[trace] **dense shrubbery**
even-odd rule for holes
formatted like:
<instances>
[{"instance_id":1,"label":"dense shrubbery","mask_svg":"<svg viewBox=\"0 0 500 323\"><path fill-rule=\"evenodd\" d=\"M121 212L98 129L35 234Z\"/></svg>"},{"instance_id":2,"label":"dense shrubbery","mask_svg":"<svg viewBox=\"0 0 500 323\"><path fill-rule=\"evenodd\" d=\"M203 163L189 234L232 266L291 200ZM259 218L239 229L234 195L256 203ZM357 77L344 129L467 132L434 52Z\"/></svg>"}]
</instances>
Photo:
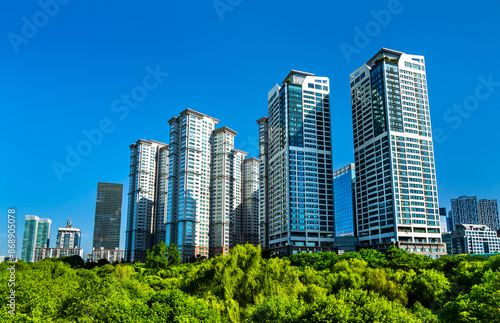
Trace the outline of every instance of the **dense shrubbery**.
<instances>
[{"instance_id":1,"label":"dense shrubbery","mask_svg":"<svg viewBox=\"0 0 500 323\"><path fill-rule=\"evenodd\" d=\"M126 264L84 264L77 258L50 259L31 264L20 262L16 265L16 317L12 318L8 312L7 303L9 274L6 263L0 264L1 322L259 322L500 322L500 256L489 258L466 256L445 257L435 260L392 248L384 256L373 249L347 253L341 256L331 253L299 254L286 258L264 258L259 247L247 245L234 247L229 255L189 264L179 264L175 247L162 244L153 248L148 254L146 263Z\"/></svg>"}]
</instances>

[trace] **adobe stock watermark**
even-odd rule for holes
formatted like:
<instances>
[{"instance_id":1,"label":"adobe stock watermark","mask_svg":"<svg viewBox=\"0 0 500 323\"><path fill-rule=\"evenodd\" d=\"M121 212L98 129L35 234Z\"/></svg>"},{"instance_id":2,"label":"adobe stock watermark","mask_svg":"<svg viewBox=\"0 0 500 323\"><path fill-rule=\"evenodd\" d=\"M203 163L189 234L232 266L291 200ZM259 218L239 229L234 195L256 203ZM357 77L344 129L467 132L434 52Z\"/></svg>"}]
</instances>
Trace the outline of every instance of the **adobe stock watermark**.
<instances>
[{"instance_id":1,"label":"adobe stock watermark","mask_svg":"<svg viewBox=\"0 0 500 323\"><path fill-rule=\"evenodd\" d=\"M7 237L8 242L9 266L6 268L9 273L9 280L7 281L8 291L7 301L8 313L15 316L16 310L16 292L15 288L16 284L16 270L15 266L16 258L16 214L15 216L16 210L14 209L8 209L7 213L8 217L8 239Z\"/></svg>"},{"instance_id":2,"label":"adobe stock watermark","mask_svg":"<svg viewBox=\"0 0 500 323\"><path fill-rule=\"evenodd\" d=\"M212 4L221 22L223 22L225 18L224 15L228 12L233 12L236 7L240 5L243 1L244 0L214 0Z\"/></svg>"},{"instance_id":3,"label":"adobe stock watermark","mask_svg":"<svg viewBox=\"0 0 500 323\"><path fill-rule=\"evenodd\" d=\"M39 8L41 9L34 13L30 20L25 15L20 19L23 23L20 33L8 32L7 37L16 55L19 51L19 46L22 44L26 44L37 35L40 29L44 27L49 23L50 19L55 17L59 13L61 5L69 4L70 0L42 0L38 1Z\"/></svg>"},{"instance_id":4,"label":"adobe stock watermark","mask_svg":"<svg viewBox=\"0 0 500 323\"><path fill-rule=\"evenodd\" d=\"M352 55L361 53L361 49L365 48L371 43L372 39L378 36L384 28L387 28L392 21L393 17L402 13L404 8L400 0L388 0L386 9L378 10L378 12L371 9L370 14L373 19L367 22L363 28L356 26L353 28L355 33L352 43L345 42L341 42L339 46L348 64L352 62ZM406 0L411 2L413 0Z\"/></svg>"},{"instance_id":5,"label":"adobe stock watermark","mask_svg":"<svg viewBox=\"0 0 500 323\"><path fill-rule=\"evenodd\" d=\"M71 173L74 169L80 165L84 158L90 155L94 149L103 142L105 135L112 133L117 127L111 118L104 118L99 121L97 128L89 130L82 130L83 139L74 146L67 145L65 148L67 152L64 162L53 161L51 166L60 183L63 181L63 175L67 173ZM148 65L146 68L147 74L143 77L141 85L137 85L130 90L129 94L122 93L119 99L115 99L111 104L110 108L112 112L116 114L118 119L123 121L130 115L130 111L137 108L148 96L148 92L157 88L170 73L160 71L160 66L156 65L154 69Z\"/></svg>"},{"instance_id":6,"label":"adobe stock watermark","mask_svg":"<svg viewBox=\"0 0 500 323\"><path fill-rule=\"evenodd\" d=\"M490 98L497 88L500 88L500 83L493 80L492 73L487 77L479 76L478 79L479 84L476 87L473 95L466 96L462 103L454 103L452 108L447 109L443 114L443 119L445 123L451 124L451 129L456 130L461 127L463 120L469 118L475 110L476 111L480 107L481 101L484 101ZM440 128L435 128L433 134L434 142L441 143L445 142L448 138L444 129Z\"/></svg>"}]
</instances>

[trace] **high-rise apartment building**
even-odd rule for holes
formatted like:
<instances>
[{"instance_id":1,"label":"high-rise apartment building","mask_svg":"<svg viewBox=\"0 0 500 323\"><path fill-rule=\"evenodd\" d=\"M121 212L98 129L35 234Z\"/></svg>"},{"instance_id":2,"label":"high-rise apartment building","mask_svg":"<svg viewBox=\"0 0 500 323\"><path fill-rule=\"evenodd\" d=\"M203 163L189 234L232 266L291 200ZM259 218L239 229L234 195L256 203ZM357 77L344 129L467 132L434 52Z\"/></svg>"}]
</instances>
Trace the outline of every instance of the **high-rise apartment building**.
<instances>
[{"instance_id":1,"label":"high-rise apartment building","mask_svg":"<svg viewBox=\"0 0 500 323\"><path fill-rule=\"evenodd\" d=\"M209 248L212 244L210 230L211 210L212 148L213 143L212 133L219 120L187 108L177 117L172 118L169 122L170 126L169 164L168 173L166 225L166 236L165 240L167 244L176 243L181 253L184 262L192 256L199 255L209 257ZM226 227L220 224L216 229L225 230L220 232L219 238L223 235L225 240ZM218 223L222 224L226 219L221 217ZM220 209L226 211L226 205L222 205ZM217 148L224 151L223 145ZM216 165L218 171L220 165Z\"/></svg>"},{"instance_id":2,"label":"high-rise apartment building","mask_svg":"<svg viewBox=\"0 0 500 323\"><path fill-rule=\"evenodd\" d=\"M242 244L249 243L255 245L259 245L259 170L260 160L254 157L244 159L243 172L243 197L242 220L241 219L242 227Z\"/></svg>"},{"instance_id":3,"label":"high-rise apartment building","mask_svg":"<svg viewBox=\"0 0 500 323\"><path fill-rule=\"evenodd\" d=\"M268 201L269 193L269 186L268 175L269 171L268 148L268 140L269 136L268 119L266 116L256 121L259 127L259 205L259 218L258 220L259 224L258 228L260 245L264 248L269 248L269 199Z\"/></svg>"},{"instance_id":4,"label":"high-rise apartment building","mask_svg":"<svg viewBox=\"0 0 500 323\"><path fill-rule=\"evenodd\" d=\"M355 204L356 206L355 189L355 165L352 163L338 170L333 173L334 200L335 220L335 233L337 237L342 236L356 236L356 228L355 223L356 211Z\"/></svg>"},{"instance_id":5,"label":"high-rise apartment building","mask_svg":"<svg viewBox=\"0 0 500 323\"><path fill-rule=\"evenodd\" d=\"M478 201L478 209L480 221L481 224L488 226L491 230L495 231L500 229L500 222L498 206L498 202L496 199L492 200L482 199Z\"/></svg>"},{"instance_id":6,"label":"high-rise apartment building","mask_svg":"<svg viewBox=\"0 0 500 323\"><path fill-rule=\"evenodd\" d=\"M358 235L361 247L369 247L385 251L392 243L398 243L401 247L436 258L445 253L440 234L436 177L425 63L424 57L383 48L365 64L350 74L355 161L356 170L357 220Z\"/></svg>"},{"instance_id":7,"label":"high-rise apartment building","mask_svg":"<svg viewBox=\"0 0 500 323\"><path fill-rule=\"evenodd\" d=\"M81 244L81 233L80 229L72 227L70 218L69 220L68 218L66 227L60 228L58 230L56 241L56 248L80 248Z\"/></svg>"},{"instance_id":8,"label":"high-rise apartment building","mask_svg":"<svg viewBox=\"0 0 500 323\"><path fill-rule=\"evenodd\" d=\"M457 230L461 224L474 224L479 225L480 223L477 198L476 196L461 196L455 199L451 199L451 209L453 220L453 228L450 230Z\"/></svg>"},{"instance_id":9,"label":"high-rise apartment building","mask_svg":"<svg viewBox=\"0 0 500 323\"><path fill-rule=\"evenodd\" d=\"M333 250L334 237L335 233L333 199L331 137L329 92L329 79L309 73L292 70L281 84L273 87L268 95L268 119L263 118L258 120L260 139L260 156L266 158L261 164L260 180L267 181L265 200L260 206L265 213L261 215L260 225L262 233L267 229L269 237L269 247L274 253L289 254L305 251L322 251Z\"/></svg>"},{"instance_id":10,"label":"high-rise apartment building","mask_svg":"<svg viewBox=\"0 0 500 323\"><path fill-rule=\"evenodd\" d=\"M247 153L234 149L234 140L236 132L226 127L213 130L212 153L211 199L210 236L210 256L217 256L229 253L229 248L233 247L241 242L242 182L243 161Z\"/></svg>"},{"instance_id":11,"label":"high-rise apartment building","mask_svg":"<svg viewBox=\"0 0 500 323\"><path fill-rule=\"evenodd\" d=\"M21 259L28 262L33 262L34 258L35 248L44 247L49 247L50 235L50 230L52 221L49 219L41 219L37 216L27 215L26 214L25 221Z\"/></svg>"},{"instance_id":12,"label":"high-rise apartment building","mask_svg":"<svg viewBox=\"0 0 500 323\"><path fill-rule=\"evenodd\" d=\"M95 217L93 239L93 248L100 249L100 248L109 249L119 248L122 208L123 184L98 182L95 213Z\"/></svg>"},{"instance_id":13,"label":"high-rise apartment building","mask_svg":"<svg viewBox=\"0 0 500 323\"><path fill-rule=\"evenodd\" d=\"M129 183L128 203L125 251L126 260L130 262L140 261L144 261L146 256L146 251L151 248L154 244L165 239L166 203L165 198L167 190L166 184L168 165L168 145L152 140L139 140L130 146L131 152L130 162Z\"/></svg>"}]
</instances>

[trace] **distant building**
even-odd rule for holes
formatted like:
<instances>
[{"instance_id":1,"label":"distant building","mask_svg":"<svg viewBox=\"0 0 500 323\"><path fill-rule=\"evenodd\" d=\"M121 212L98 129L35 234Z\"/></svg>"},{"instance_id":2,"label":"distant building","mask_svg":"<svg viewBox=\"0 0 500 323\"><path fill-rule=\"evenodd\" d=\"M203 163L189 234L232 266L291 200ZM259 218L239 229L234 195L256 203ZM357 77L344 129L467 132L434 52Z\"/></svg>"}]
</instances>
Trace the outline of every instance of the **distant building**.
<instances>
[{"instance_id":1,"label":"distant building","mask_svg":"<svg viewBox=\"0 0 500 323\"><path fill-rule=\"evenodd\" d=\"M28 262L33 262L34 260L35 248L45 247L49 247L50 231L52 221L49 219L40 219L38 216L26 215L25 220L23 239L22 250L21 255L21 259Z\"/></svg>"},{"instance_id":2,"label":"distant building","mask_svg":"<svg viewBox=\"0 0 500 323\"><path fill-rule=\"evenodd\" d=\"M355 219L356 215L355 208L356 210L355 197L355 165L352 163L334 172L333 173L334 201L335 219L335 236L354 236L356 231ZM337 243L337 238L334 242Z\"/></svg>"},{"instance_id":3,"label":"distant building","mask_svg":"<svg viewBox=\"0 0 500 323\"><path fill-rule=\"evenodd\" d=\"M492 230L496 231L496 230L500 229L500 220L499 216L498 203L496 199L490 200L484 199L478 200L478 208L480 223L487 226Z\"/></svg>"},{"instance_id":4,"label":"distant building","mask_svg":"<svg viewBox=\"0 0 500 323\"><path fill-rule=\"evenodd\" d=\"M455 199L451 199L451 207L453 222L453 226L450 230L456 230L460 224L480 224L480 220L478 210L477 196L461 196Z\"/></svg>"},{"instance_id":5,"label":"distant building","mask_svg":"<svg viewBox=\"0 0 500 323\"><path fill-rule=\"evenodd\" d=\"M490 228L484 225L468 224L460 224L458 229L446 234L443 234L443 240L447 245L448 254L480 254L500 252L500 239L497 235L496 231L491 230Z\"/></svg>"},{"instance_id":6,"label":"distant building","mask_svg":"<svg viewBox=\"0 0 500 323\"><path fill-rule=\"evenodd\" d=\"M128 202L126 236L125 248L126 252L126 258L128 262L144 261L146 257L146 251L161 241L165 241L166 201L166 196L168 189L167 181L168 171L169 146L158 141L142 139L131 145ZM106 249L115 249L103 246ZM118 247L115 243L114 248Z\"/></svg>"},{"instance_id":7,"label":"distant building","mask_svg":"<svg viewBox=\"0 0 500 323\"><path fill-rule=\"evenodd\" d=\"M110 249L95 249L94 247L92 254L89 254L89 256L87 260L90 261L97 262L102 259L105 259L111 263L116 262L121 262L125 260L125 250L118 250L118 248L112 250Z\"/></svg>"},{"instance_id":8,"label":"distant building","mask_svg":"<svg viewBox=\"0 0 500 323\"><path fill-rule=\"evenodd\" d=\"M34 253L34 261L41 261L46 258L56 258L68 256L78 256L83 257L83 249L79 248L57 248L39 247L41 248L36 247Z\"/></svg>"},{"instance_id":9,"label":"distant building","mask_svg":"<svg viewBox=\"0 0 500 323\"><path fill-rule=\"evenodd\" d=\"M444 207L440 207L439 209L440 225L441 229L441 233L449 232L450 231L448 217L446 213L446 208Z\"/></svg>"},{"instance_id":10,"label":"distant building","mask_svg":"<svg viewBox=\"0 0 500 323\"><path fill-rule=\"evenodd\" d=\"M109 249L119 248L122 208L123 184L99 182L98 181L96 203L93 242L93 248L100 249L100 248Z\"/></svg>"},{"instance_id":11,"label":"distant building","mask_svg":"<svg viewBox=\"0 0 500 323\"><path fill-rule=\"evenodd\" d=\"M249 243L255 245L259 245L259 167L260 161L256 158L252 157L244 159L243 174L243 195L242 226L242 243Z\"/></svg>"},{"instance_id":12,"label":"distant building","mask_svg":"<svg viewBox=\"0 0 500 323\"><path fill-rule=\"evenodd\" d=\"M5 256L1 255L0 256L0 263L4 262L5 260Z\"/></svg>"},{"instance_id":13,"label":"distant building","mask_svg":"<svg viewBox=\"0 0 500 323\"><path fill-rule=\"evenodd\" d=\"M492 230L496 230L500 229L500 221L498 207L498 203L496 199L491 200L483 199L478 201L476 196L463 196L451 200L453 224L455 226L450 229L455 229L459 227L460 224L479 224L488 226Z\"/></svg>"},{"instance_id":14,"label":"distant building","mask_svg":"<svg viewBox=\"0 0 500 323\"><path fill-rule=\"evenodd\" d=\"M58 230L56 244L56 248L80 248L81 242L81 233L80 229L72 227L70 218L67 221L67 226L63 228L59 228Z\"/></svg>"}]
</instances>

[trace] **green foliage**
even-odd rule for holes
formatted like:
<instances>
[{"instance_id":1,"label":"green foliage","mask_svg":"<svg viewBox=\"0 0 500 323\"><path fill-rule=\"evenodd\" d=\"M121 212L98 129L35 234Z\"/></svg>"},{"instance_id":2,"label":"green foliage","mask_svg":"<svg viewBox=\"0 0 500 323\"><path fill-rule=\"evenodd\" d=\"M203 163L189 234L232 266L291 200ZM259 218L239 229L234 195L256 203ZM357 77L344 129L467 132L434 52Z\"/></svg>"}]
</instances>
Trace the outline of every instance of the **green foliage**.
<instances>
[{"instance_id":1,"label":"green foliage","mask_svg":"<svg viewBox=\"0 0 500 323\"><path fill-rule=\"evenodd\" d=\"M385 255L373 250L364 249L339 256L333 253L297 254L286 258L263 256L260 247L248 245L234 247L228 255L180 265L180 256L176 245L160 244L148 251L146 263L123 264L95 263L82 264L77 257L50 259L35 263L16 262L16 317L8 315L7 301L9 273L6 262L0 264L0 322L408 322L500 322L500 256L490 258L465 256L446 257L434 260L391 247Z\"/></svg>"}]
</instances>

